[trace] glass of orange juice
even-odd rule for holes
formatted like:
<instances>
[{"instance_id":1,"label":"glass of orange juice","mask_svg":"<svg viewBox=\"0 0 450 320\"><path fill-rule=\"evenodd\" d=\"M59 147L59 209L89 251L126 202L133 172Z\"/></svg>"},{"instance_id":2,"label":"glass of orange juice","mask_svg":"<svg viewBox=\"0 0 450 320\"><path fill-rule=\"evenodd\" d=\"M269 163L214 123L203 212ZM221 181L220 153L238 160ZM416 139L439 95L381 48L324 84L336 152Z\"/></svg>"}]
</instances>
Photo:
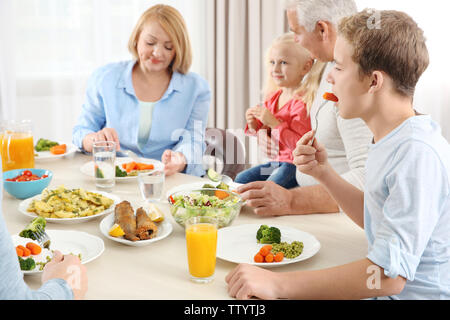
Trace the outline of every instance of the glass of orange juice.
<instances>
[{"instance_id":1,"label":"glass of orange juice","mask_svg":"<svg viewBox=\"0 0 450 320\"><path fill-rule=\"evenodd\" d=\"M20 122L10 121L2 123L0 133L0 151L2 159L2 163L3 171L7 171L15 169L28 168L34 168L34 150L31 121L25 120Z\"/></svg>"},{"instance_id":2,"label":"glass of orange juice","mask_svg":"<svg viewBox=\"0 0 450 320\"><path fill-rule=\"evenodd\" d=\"M215 273L217 238L218 222L215 217L199 216L187 219L185 226L188 262L189 268L189 272L191 276L191 280L198 283L207 283L212 281Z\"/></svg>"}]
</instances>

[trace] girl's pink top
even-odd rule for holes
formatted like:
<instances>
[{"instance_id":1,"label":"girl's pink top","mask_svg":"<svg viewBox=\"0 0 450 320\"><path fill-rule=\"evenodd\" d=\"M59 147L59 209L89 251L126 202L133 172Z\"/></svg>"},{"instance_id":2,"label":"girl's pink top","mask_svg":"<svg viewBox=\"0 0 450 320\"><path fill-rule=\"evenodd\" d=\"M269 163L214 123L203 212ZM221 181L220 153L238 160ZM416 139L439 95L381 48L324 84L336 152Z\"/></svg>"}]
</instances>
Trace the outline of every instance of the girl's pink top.
<instances>
[{"instance_id":1,"label":"girl's pink top","mask_svg":"<svg viewBox=\"0 0 450 320\"><path fill-rule=\"evenodd\" d=\"M258 125L255 133L249 132L248 124L245 129L245 134L250 135L257 136L257 132L262 129L267 129L268 134L275 143L279 140L279 155L276 161L293 163L293 157L292 153L296 146L298 140L306 133L312 130L310 117L308 116L306 104L300 99L291 99L275 113L279 99L282 93L281 89L275 93L263 104L281 123L276 127L272 129L264 125L257 119Z\"/></svg>"}]
</instances>

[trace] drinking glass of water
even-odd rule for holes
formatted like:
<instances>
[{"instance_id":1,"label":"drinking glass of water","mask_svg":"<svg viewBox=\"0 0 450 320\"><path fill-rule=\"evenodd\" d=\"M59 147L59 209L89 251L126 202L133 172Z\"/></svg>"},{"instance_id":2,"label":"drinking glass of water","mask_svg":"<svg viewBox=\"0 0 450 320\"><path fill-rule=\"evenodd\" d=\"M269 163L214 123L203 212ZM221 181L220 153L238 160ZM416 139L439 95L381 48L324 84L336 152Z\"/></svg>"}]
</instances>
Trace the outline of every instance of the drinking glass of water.
<instances>
[{"instance_id":1,"label":"drinking glass of water","mask_svg":"<svg viewBox=\"0 0 450 320\"><path fill-rule=\"evenodd\" d=\"M139 187L143 200L149 203L152 202L160 202L164 186L165 176L164 171L151 171L149 172L143 172L138 174L138 179Z\"/></svg>"},{"instance_id":2,"label":"drinking glass of water","mask_svg":"<svg viewBox=\"0 0 450 320\"><path fill-rule=\"evenodd\" d=\"M115 169L116 147L115 142L109 141L98 141L93 143L93 148L94 172L96 184L97 189L108 192L111 192L113 187L115 186Z\"/></svg>"}]
</instances>

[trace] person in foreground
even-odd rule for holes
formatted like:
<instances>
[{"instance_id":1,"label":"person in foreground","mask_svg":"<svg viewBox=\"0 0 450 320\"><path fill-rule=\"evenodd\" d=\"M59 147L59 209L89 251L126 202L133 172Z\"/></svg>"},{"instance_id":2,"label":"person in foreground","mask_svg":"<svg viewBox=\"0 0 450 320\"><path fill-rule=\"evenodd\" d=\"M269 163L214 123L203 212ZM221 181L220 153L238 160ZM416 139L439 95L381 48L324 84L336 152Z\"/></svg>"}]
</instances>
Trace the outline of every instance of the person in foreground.
<instances>
[{"instance_id":1,"label":"person in foreground","mask_svg":"<svg viewBox=\"0 0 450 320\"><path fill-rule=\"evenodd\" d=\"M297 167L292 163L293 159L292 152L301 136L311 130L311 123L309 111L319 84L325 64L321 62L316 62L311 57L311 53L295 41L295 36L290 32L277 38L269 48L266 60L267 72L266 86L264 90L265 100L264 105L249 108L246 113L247 125L244 132L248 135L255 136L265 135L268 139L273 139L279 143L279 150L268 163L245 170L237 175L235 182L243 184L255 181L272 181L285 188L290 189L298 186L295 173Z\"/></svg>"},{"instance_id":2,"label":"person in foreground","mask_svg":"<svg viewBox=\"0 0 450 320\"><path fill-rule=\"evenodd\" d=\"M115 141L118 149L130 150L139 156L148 158L159 159L165 164L165 174L170 175L179 172L200 176L204 174L202 166L202 156L206 148L204 137L210 103L210 89L208 83L198 75L189 71L192 61L192 50L184 19L176 9L166 5L155 5L143 13L130 37L128 48L134 60L108 64L95 71L88 83L86 102L76 125L73 130L73 143L85 152L92 152L93 141Z\"/></svg>"},{"instance_id":3,"label":"person in foreground","mask_svg":"<svg viewBox=\"0 0 450 320\"><path fill-rule=\"evenodd\" d=\"M86 268L80 261L78 257L71 255L67 255L63 256L61 252L55 250L53 258L44 268L41 280L43 284L38 290L32 290L28 287L23 278L24 276L20 268L18 259L11 236L7 229L1 208L0 210L0 300L43 300L52 299L56 300L83 299L87 291L88 282ZM3 184L0 184L0 204L2 200L3 190L2 191ZM0 159L0 176L2 176L1 163Z\"/></svg>"},{"instance_id":4,"label":"person in foreground","mask_svg":"<svg viewBox=\"0 0 450 320\"><path fill-rule=\"evenodd\" d=\"M296 41L310 52L314 58L327 63L313 102L310 108L310 114L312 129L316 130L316 118L318 125L316 137L323 143L330 157L330 162L339 174L346 180L359 189L363 189L365 178L365 164L372 135L366 124L360 119L343 119L330 101L318 113L319 107L323 103L322 95L331 90L331 86L326 80L326 75L333 66L333 53L336 39L338 22L342 18L358 12L354 0L289 0L286 6L288 22L291 30L295 35ZM242 186L236 189L259 216L270 216L321 213L335 213L340 211L338 204L321 184L315 178L302 173L297 170L296 176L299 187L287 190L271 181L255 181ZM262 141L263 150L271 148L264 146Z\"/></svg>"},{"instance_id":5,"label":"person in foreground","mask_svg":"<svg viewBox=\"0 0 450 320\"><path fill-rule=\"evenodd\" d=\"M359 117L365 121L374 135L367 163L367 179L364 193L339 176L329 164L326 149L316 140L310 145L312 132L303 136L294 152L294 162L301 172L314 176L325 187L353 221L365 230L369 244L367 258L345 265L319 271L302 271L291 273L276 273L246 265L240 265L226 277L230 296L243 299L255 296L261 298L350 299L384 298L397 299L450 299L450 186L450 147L441 134L440 127L429 116L416 114L413 108L413 97L416 84L428 65L429 58L423 32L407 14L396 11L379 11L382 27L369 29L367 22L373 13L366 10L351 17L343 19L340 25L335 51L336 65L328 76L334 92L339 99L337 106L342 117L349 119Z\"/></svg>"}]
</instances>

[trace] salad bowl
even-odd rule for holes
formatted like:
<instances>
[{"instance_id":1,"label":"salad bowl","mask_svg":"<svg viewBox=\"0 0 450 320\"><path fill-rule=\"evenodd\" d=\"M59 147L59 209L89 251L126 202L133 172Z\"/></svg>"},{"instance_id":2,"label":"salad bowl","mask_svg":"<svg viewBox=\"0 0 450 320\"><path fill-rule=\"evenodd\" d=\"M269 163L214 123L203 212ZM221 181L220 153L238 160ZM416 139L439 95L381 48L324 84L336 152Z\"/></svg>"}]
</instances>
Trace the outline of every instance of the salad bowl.
<instances>
[{"instance_id":1,"label":"salad bowl","mask_svg":"<svg viewBox=\"0 0 450 320\"><path fill-rule=\"evenodd\" d=\"M241 196L236 193L226 190L214 188L200 188L196 189L188 189L176 192L168 196L168 200L170 207L170 211L175 221L180 225L184 227L187 220L193 217L200 216L209 216L217 218L219 228L229 226L240 213L243 203Z\"/></svg>"}]
</instances>

